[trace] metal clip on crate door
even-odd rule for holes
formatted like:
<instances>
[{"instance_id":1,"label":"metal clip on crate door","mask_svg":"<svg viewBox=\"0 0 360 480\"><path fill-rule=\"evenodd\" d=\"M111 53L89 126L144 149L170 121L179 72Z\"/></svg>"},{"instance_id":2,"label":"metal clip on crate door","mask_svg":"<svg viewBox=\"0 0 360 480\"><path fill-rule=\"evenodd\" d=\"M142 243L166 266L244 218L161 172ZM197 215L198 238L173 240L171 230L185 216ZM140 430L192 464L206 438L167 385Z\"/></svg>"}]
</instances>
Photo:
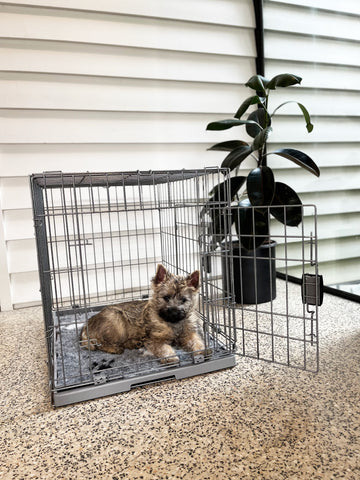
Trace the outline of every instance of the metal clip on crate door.
<instances>
[{"instance_id":1,"label":"metal clip on crate door","mask_svg":"<svg viewBox=\"0 0 360 480\"><path fill-rule=\"evenodd\" d=\"M302 278L302 300L303 304L310 305L314 305L321 306L323 302L323 279L322 275L311 274L305 273Z\"/></svg>"},{"instance_id":2,"label":"metal clip on crate door","mask_svg":"<svg viewBox=\"0 0 360 480\"><path fill-rule=\"evenodd\" d=\"M316 336L314 329L314 321L313 316L315 313L315 311L309 309L309 306L321 306L323 301L323 279L322 275L312 274L305 273L307 274L303 274L302 281L301 289L302 293L302 301L306 306L307 312L311 314L311 331L310 335L311 339L311 345L313 345L314 340Z\"/></svg>"}]
</instances>

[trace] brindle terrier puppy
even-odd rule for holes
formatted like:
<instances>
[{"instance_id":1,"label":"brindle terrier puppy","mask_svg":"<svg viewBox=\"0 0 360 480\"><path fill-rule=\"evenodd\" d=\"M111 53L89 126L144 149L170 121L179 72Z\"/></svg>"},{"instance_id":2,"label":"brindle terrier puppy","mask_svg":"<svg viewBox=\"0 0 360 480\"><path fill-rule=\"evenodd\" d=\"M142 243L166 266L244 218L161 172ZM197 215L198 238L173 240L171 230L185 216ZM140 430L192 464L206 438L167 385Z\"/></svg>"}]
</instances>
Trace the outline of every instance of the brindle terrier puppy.
<instances>
[{"instance_id":1,"label":"brindle terrier puppy","mask_svg":"<svg viewBox=\"0 0 360 480\"><path fill-rule=\"evenodd\" d=\"M179 276L169 273L164 266L160 264L152 281L153 296L147 301L132 301L106 307L96 315L90 318L81 331L81 345L92 350L100 350L110 353L120 354L126 349L135 349L144 347L164 363L178 363L179 359L172 345L176 345L187 351L204 353L205 346L203 341L196 331L196 319L194 313L194 306L199 288L200 274L197 270L187 277Z\"/></svg>"}]
</instances>

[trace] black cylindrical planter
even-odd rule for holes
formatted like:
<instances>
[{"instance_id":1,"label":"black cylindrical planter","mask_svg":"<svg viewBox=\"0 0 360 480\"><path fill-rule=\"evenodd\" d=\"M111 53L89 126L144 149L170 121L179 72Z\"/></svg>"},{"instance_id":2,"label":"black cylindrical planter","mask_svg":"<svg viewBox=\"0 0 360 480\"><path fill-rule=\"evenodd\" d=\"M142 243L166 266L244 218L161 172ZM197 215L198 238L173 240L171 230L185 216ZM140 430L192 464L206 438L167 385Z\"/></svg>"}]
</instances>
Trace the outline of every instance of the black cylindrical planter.
<instances>
[{"instance_id":1,"label":"black cylindrical planter","mask_svg":"<svg viewBox=\"0 0 360 480\"><path fill-rule=\"evenodd\" d=\"M275 251L276 243L275 241L262 245L255 250L249 251L239 247L239 242L233 242L232 247L232 255L223 258L223 272L231 272L230 265L225 268L224 262L232 262L233 269L235 302L242 304L259 304L271 301L276 297L276 278ZM227 286L230 280L226 274L224 277L224 287L225 291L229 291Z\"/></svg>"}]
</instances>

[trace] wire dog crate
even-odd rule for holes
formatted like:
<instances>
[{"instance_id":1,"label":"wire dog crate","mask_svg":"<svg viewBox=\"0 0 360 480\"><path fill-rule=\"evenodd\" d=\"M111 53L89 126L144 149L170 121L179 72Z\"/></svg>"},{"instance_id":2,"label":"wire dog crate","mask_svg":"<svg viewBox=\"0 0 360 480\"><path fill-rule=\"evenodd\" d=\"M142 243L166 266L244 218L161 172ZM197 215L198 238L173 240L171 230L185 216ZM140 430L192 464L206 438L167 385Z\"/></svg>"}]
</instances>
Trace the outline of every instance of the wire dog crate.
<instances>
[{"instance_id":1,"label":"wire dog crate","mask_svg":"<svg viewBox=\"0 0 360 480\"><path fill-rule=\"evenodd\" d=\"M234 278L237 274L236 261L243 263L242 253L237 251L232 240L229 218L235 208L230 204L229 171L217 168L197 170L99 173L73 173L51 172L31 175L31 184L40 281L47 343L50 385L53 405L58 406L129 390L134 387L154 382L187 377L235 366L235 353L316 372L318 368L318 308L321 289L317 267L316 210L313 206L302 207L304 217L301 226L294 234L288 227L278 225L271 229L271 236L278 242L275 268L272 256L261 259L277 273L276 286L277 294L268 303L249 305L239 304L234 291ZM151 294L150 282L160 262L172 273L186 276L200 268L202 277L199 299L195 307L199 333L205 342L205 352L186 352L177 347L178 364L166 364L143 349L126 350L120 355L84 347L80 341L80 332L86 321L106 306L131 301L147 301ZM209 202L209 191L223 181L225 195L215 201ZM300 272L304 278L301 288L289 283L291 275ZM214 218L221 218L221 242L215 245L214 238L219 232L219 225L214 229Z\"/></svg>"}]
</instances>

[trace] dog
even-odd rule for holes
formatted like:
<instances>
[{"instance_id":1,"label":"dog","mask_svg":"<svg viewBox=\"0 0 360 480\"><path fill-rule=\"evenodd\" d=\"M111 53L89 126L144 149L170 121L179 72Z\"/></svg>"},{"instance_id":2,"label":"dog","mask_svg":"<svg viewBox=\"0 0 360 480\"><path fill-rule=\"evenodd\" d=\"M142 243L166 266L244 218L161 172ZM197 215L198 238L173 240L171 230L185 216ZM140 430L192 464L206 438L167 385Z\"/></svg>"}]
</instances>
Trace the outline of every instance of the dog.
<instances>
[{"instance_id":1,"label":"dog","mask_svg":"<svg viewBox=\"0 0 360 480\"><path fill-rule=\"evenodd\" d=\"M186 277L172 274L163 265L159 264L152 282L153 294L148 301L134 301L108 306L92 317L88 321L81 330L80 339L81 346L94 350L101 350L109 353L120 354L126 349L134 349L145 348L164 364L178 363L179 359L173 347L178 346L186 351L201 354L206 354L204 343L197 330L194 308L200 285L200 273L198 269Z\"/></svg>"}]
</instances>

